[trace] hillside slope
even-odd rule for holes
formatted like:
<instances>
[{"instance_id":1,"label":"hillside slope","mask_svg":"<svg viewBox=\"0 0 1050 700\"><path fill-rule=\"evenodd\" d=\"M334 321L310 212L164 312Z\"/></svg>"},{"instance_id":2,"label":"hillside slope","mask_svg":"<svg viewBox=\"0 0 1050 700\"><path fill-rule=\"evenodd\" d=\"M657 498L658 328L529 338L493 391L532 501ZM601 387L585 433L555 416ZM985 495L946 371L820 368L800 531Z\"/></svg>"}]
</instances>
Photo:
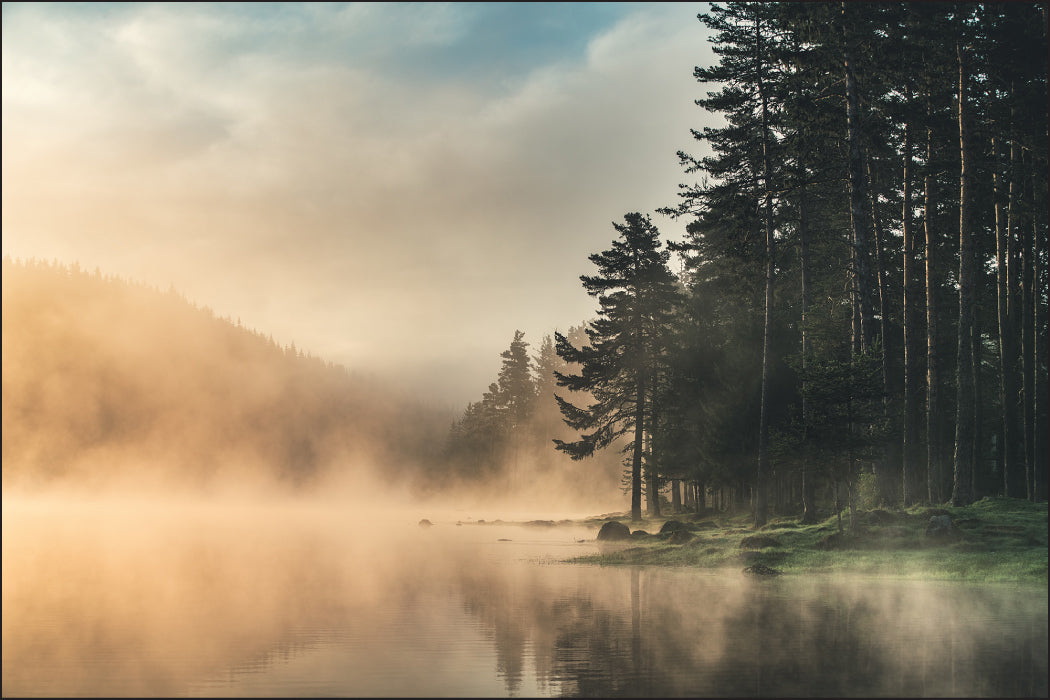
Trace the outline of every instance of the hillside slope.
<instances>
[{"instance_id":1,"label":"hillside slope","mask_svg":"<svg viewBox=\"0 0 1050 700\"><path fill-rule=\"evenodd\" d=\"M447 429L447 416L402 397L392 397L372 380L290 348L281 348L269 338L193 305L179 295L56 264L3 261L2 400L3 485L143 477L177 478L180 483L201 484L222 473L261 475L296 484L310 483L323 474L381 462L389 477L421 471Z\"/></svg>"}]
</instances>

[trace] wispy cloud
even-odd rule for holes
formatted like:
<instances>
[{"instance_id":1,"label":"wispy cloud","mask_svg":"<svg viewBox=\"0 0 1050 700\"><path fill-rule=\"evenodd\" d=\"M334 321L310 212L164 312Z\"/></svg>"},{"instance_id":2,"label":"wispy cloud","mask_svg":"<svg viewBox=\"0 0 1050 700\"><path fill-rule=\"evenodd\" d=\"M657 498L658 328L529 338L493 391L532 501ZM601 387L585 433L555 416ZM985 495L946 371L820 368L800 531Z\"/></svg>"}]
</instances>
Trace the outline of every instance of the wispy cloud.
<instances>
[{"instance_id":1,"label":"wispy cloud","mask_svg":"<svg viewBox=\"0 0 1050 700\"><path fill-rule=\"evenodd\" d=\"M609 221L671 203L681 175L674 155L700 120L691 68L711 58L692 5L385 4L113 5L102 6L3 5L3 249L7 254L75 260L166 287L169 283L216 310L335 361L383 372L399 369L420 382L432 367L461 362L462 372L442 371L439 386L457 401L478 393L498 366L498 355L518 327L531 338L585 319L594 309L578 284L589 254L606 247L613 236Z\"/></svg>"}]
</instances>

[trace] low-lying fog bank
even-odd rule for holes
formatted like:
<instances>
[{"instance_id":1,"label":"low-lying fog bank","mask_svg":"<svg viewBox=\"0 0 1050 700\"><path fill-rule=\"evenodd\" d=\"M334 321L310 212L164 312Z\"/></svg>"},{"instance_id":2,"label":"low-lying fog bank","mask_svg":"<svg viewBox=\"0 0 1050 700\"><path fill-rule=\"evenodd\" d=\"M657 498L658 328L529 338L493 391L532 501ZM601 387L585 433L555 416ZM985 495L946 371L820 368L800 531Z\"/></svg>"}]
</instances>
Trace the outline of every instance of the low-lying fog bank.
<instances>
[{"instance_id":1,"label":"low-lying fog bank","mask_svg":"<svg viewBox=\"0 0 1050 700\"><path fill-rule=\"evenodd\" d=\"M427 507L350 505L332 500L129 498L126 494L87 499L51 496L3 498L3 695L363 695L367 696L572 695L1046 695L1046 597L1002 587L795 577L766 581L727 571L567 565L559 561L598 551L594 525L537 526L526 522L568 514Z\"/></svg>"}]
</instances>

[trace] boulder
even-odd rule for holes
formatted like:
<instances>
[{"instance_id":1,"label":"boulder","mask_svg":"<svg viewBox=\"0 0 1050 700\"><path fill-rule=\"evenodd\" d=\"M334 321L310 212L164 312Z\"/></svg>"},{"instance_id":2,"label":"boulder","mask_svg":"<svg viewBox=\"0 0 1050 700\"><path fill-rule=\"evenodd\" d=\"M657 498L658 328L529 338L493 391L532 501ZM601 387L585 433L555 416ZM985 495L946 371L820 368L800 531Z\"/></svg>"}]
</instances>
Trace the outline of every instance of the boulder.
<instances>
[{"instance_id":1,"label":"boulder","mask_svg":"<svg viewBox=\"0 0 1050 700\"><path fill-rule=\"evenodd\" d=\"M647 531L639 529L632 532L631 537L635 539L639 539L651 536Z\"/></svg>"},{"instance_id":2,"label":"boulder","mask_svg":"<svg viewBox=\"0 0 1050 700\"><path fill-rule=\"evenodd\" d=\"M424 518L419 521L418 525L421 527L430 527L432 526L432 522L427 519Z\"/></svg>"},{"instance_id":3,"label":"boulder","mask_svg":"<svg viewBox=\"0 0 1050 700\"><path fill-rule=\"evenodd\" d=\"M600 529L597 536L597 540L602 541L616 541L630 539L631 532L629 527L617 521L607 521Z\"/></svg>"}]
</instances>

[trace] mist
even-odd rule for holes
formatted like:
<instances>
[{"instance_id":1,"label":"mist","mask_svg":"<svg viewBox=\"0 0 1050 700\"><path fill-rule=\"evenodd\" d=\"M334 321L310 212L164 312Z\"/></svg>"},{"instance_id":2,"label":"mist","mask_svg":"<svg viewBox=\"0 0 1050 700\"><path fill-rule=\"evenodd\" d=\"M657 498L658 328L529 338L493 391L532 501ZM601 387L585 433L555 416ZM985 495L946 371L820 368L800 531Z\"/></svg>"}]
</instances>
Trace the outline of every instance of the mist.
<instances>
[{"instance_id":1,"label":"mist","mask_svg":"<svg viewBox=\"0 0 1050 700\"><path fill-rule=\"evenodd\" d=\"M559 558L601 550L587 528L452 521L457 513L432 511L433 526L418 526L415 509L341 502L248 499L98 498L51 495L3 500L3 690L5 695L228 696L288 695L459 696L777 694L781 696L850 695L862 683L874 696L1037 695L1046 690L1045 598L1014 590L821 577L770 584L733 572L559 565ZM1004 634L985 634L990 618Z\"/></svg>"},{"instance_id":2,"label":"mist","mask_svg":"<svg viewBox=\"0 0 1050 700\"><path fill-rule=\"evenodd\" d=\"M54 490L92 494L112 493L245 498L310 498L388 503L399 508L415 502L448 509L454 503L473 511L468 517L506 518L510 512L529 518L602 513L620 509L619 468L607 460L581 463L556 456L550 439L565 433L558 420L549 421L552 434L539 433L532 450L487 455L482 470L468 473L452 469L444 451L454 412L387 386L375 377L331 363L293 346L282 348L269 337L193 304L178 294L63 265L3 262L3 493Z\"/></svg>"}]
</instances>

